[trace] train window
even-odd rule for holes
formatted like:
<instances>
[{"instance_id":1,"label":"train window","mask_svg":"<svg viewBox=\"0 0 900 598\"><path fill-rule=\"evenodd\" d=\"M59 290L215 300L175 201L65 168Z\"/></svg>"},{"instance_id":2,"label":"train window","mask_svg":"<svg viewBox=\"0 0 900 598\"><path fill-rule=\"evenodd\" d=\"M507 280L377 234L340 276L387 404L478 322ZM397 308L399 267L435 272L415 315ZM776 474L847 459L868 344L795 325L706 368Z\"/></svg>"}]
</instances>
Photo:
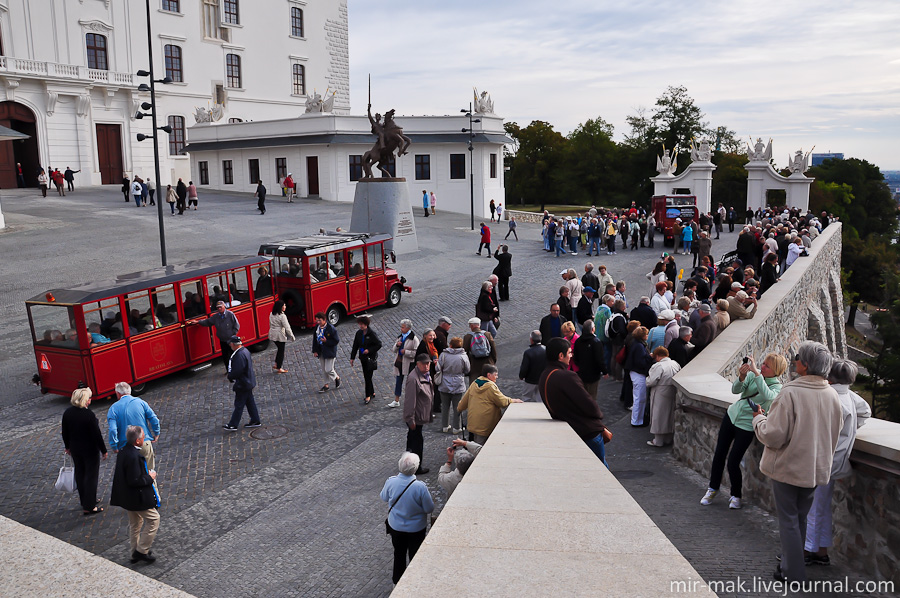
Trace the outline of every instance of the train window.
<instances>
[{"instance_id":1,"label":"train window","mask_svg":"<svg viewBox=\"0 0 900 598\"><path fill-rule=\"evenodd\" d=\"M320 255L310 259L310 283L314 284L325 281L336 276L328 267L327 255Z\"/></svg>"},{"instance_id":2,"label":"train window","mask_svg":"<svg viewBox=\"0 0 900 598\"><path fill-rule=\"evenodd\" d=\"M78 348L78 342L73 307L58 305L29 305L33 324L32 331L35 342L40 344L66 348Z\"/></svg>"},{"instance_id":3,"label":"train window","mask_svg":"<svg viewBox=\"0 0 900 598\"><path fill-rule=\"evenodd\" d=\"M204 301L203 286L200 280L180 283L180 295L182 299L182 306L185 319L205 316L207 314L206 305Z\"/></svg>"},{"instance_id":4,"label":"train window","mask_svg":"<svg viewBox=\"0 0 900 598\"><path fill-rule=\"evenodd\" d=\"M343 252L340 251L330 253L328 259L330 266L331 273L328 278L341 277L345 276L345 267L343 259Z\"/></svg>"},{"instance_id":5,"label":"train window","mask_svg":"<svg viewBox=\"0 0 900 598\"><path fill-rule=\"evenodd\" d=\"M154 309L154 313L156 317L154 322L157 327L163 327L178 323L178 316L176 304L175 293L173 284L157 287L152 290L152 296Z\"/></svg>"},{"instance_id":6,"label":"train window","mask_svg":"<svg viewBox=\"0 0 900 598\"><path fill-rule=\"evenodd\" d=\"M348 251L349 272L349 276L353 277L364 274L363 252L361 247L354 251Z\"/></svg>"},{"instance_id":7,"label":"train window","mask_svg":"<svg viewBox=\"0 0 900 598\"><path fill-rule=\"evenodd\" d=\"M215 311L218 301L224 301L228 306L229 300L227 292L227 280L224 274L219 274L206 277L207 289L207 296L209 300L210 311Z\"/></svg>"},{"instance_id":8,"label":"train window","mask_svg":"<svg viewBox=\"0 0 900 598\"><path fill-rule=\"evenodd\" d=\"M272 281L269 270L270 266L259 266L251 269L251 274L253 281L254 294L256 299L264 298L273 294Z\"/></svg>"},{"instance_id":9,"label":"train window","mask_svg":"<svg viewBox=\"0 0 900 598\"><path fill-rule=\"evenodd\" d=\"M230 270L227 275L229 292L231 299L230 308L243 303L249 302L250 298L247 273L245 268Z\"/></svg>"},{"instance_id":10,"label":"train window","mask_svg":"<svg viewBox=\"0 0 900 598\"><path fill-rule=\"evenodd\" d=\"M154 330L154 325L155 317L151 309L150 295L149 291L144 290L126 295L125 303L125 307L127 315L127 321L131 336Z\"/></svg>"},{"instance_id":11,"label":"train window","mask_svg":"<svg viewBox=\"0 0 900 598\"><path fill-rule=\"evenodd\" d=\"M383 264L382 245L378 244L379 245L371 245L367 247L368 261L368 269L370 272L375 271L379 271L383 269Z\"/></svg>"},{"instance_id":12,"label":"train window","mask_svg":"<svg viewBox=\"0 0 900 598\"><path fill-rule=\"evenodd\" d=\"M89 333L98 334L110 340L116 340L124 338L124 333L119 302L117 298L112 298L84 305L83 310L85 325ZM105 344L104 340L92 336L92 343Z\"/></svg>"}]
</instances>

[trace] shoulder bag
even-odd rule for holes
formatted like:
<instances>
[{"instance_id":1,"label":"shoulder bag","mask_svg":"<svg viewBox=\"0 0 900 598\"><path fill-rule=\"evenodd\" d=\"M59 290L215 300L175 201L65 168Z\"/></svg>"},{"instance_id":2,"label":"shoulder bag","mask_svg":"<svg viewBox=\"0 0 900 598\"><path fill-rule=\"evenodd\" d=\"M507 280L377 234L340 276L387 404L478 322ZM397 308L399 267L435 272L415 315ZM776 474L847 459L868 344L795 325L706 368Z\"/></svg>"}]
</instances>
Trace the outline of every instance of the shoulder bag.
<instances>
[{"instance_id":1,"label":"shoulder bag","mask_svg":"<svg viewBox=\"0 0 900 598\"><path fill-rule=\"evenodd\" d=\"M69 461L68 456L64 456L64 466L59 469L58 477L55 483L55 488L60 491L67 493L73 493L76 489L76 485L74 477L74 467L69 465Z\"/></svg>"},{"instance_id":2,"label":"shoulder bag","mask_svg":"<svg viewBox=\"0 0 900 598\"><path fill-rule=\"evenodd\" d=\"M395 506L402 496L406 491L417 479L413 479L404 489L394 502L390 506L388 514L389 515L394 506ZM386 534L390 536L392 529L389 524L387 516L385 522L386 530Z\"/></svg>"}]
</instances>

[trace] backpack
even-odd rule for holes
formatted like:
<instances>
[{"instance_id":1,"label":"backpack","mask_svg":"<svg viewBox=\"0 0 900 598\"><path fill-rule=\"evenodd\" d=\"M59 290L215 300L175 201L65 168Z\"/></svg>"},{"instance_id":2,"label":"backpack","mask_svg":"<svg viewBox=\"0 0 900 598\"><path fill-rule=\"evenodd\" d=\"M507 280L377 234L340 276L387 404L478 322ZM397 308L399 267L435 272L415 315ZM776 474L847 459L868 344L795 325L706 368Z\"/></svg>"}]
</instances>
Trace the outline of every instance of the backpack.
<instances>
[{"instance_id":1,"label":"backpack","mask_svg":"<svg viewBox=\"0 0 900 598\"><path fill-rule=\"evenodd\" d=\"M619 313L613 313L605 323L604 332L607 338L611 340L622 339L626 335L623 333L616 333L613 328L613 324L614 320L618 317L624 320L624 316Z\"/></svg>"},{"instance_id":2,"label":"backpack","mask_svg":"<svg viewBox=\"0 0 900 598\"><path fill-rule=\"evenodd\" d=\"M487 358L490 354L490 343L483 331L473 332L470 348L471 356L475 358Z\"/></svg>"},{"instance_id":3,"label":"backpack","mask_svg":"<svg viewBox=\"0 0 900 598\"><path fill-rule=\"evenodd\" d=\"M608 225L607 231L607 235L610 236L615 236L617 233L617 229L614 221L610 221Z\"/></svg>"}]
</instances>

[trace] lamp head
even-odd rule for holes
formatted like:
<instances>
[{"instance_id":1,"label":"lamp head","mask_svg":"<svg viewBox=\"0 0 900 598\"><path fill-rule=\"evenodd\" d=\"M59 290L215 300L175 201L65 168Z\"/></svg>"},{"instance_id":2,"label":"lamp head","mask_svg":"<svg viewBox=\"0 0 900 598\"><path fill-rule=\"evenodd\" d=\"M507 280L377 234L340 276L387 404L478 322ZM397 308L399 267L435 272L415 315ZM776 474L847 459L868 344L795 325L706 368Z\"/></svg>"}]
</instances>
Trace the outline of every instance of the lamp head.
<instances>
[{"instance_id":1,"label":"lamp head","mask_svg":"<svg viewBox=\"0 0 900 598\"><path fill-rule=\"evenodd\" d=\"M149 71L141 69L142 70L137 71L137 76L144 77L150 76L150 75Z\"/></svg>"}]
</instances>

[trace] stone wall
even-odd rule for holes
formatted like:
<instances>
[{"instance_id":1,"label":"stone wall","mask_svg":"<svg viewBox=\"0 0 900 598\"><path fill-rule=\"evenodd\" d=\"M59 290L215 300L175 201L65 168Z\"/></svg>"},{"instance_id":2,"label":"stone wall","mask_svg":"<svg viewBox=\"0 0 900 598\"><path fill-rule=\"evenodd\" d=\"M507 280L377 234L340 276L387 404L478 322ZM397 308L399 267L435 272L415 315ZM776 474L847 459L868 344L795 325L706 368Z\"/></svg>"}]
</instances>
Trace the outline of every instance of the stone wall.
<instances>
[{"instance_id":1,"label":"stone wall","mask_svg":"<svg viewBox=\"0 0 900 598\"><path fill-rule=\"evenodd\" d=\"M679 389L676 417L674 453L677 458L703 475L708 476L722 418L737 396L731 393L731 381L736 379L743 356L753 355L758 363L770 352L792 356L801 342L808 339L822 342L837 355L847 356L840 277L841 229L839 224L828 227L814 242L808 258L800 258L761 299L755 319L733 322L701 356L695 359L675 377ZM855 468L852 477L837 482L834 497L834 545L831 557L845 561L872 579L889 579L900 585L900 425L880 420L871 420L859 431L851 460ZM742 463L744 501L775 513L770 480L757 468L764 448L757 440L746 453ZM731 484L725 471L723 491Z\"/></svg>"}]
</instances>

